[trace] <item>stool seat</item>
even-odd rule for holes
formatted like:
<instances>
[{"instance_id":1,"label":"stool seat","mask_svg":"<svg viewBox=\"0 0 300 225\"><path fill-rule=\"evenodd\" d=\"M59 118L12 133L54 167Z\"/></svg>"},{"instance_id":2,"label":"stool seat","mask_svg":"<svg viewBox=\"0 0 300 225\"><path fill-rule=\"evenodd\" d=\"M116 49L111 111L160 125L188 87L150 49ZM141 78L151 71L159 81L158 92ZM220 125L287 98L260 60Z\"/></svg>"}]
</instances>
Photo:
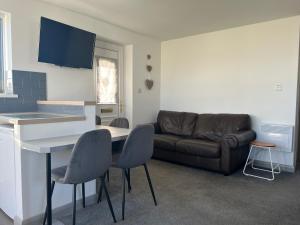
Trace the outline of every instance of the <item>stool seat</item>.
<instances>
[{"instance_id":1,"label":"stool seat","mask_svg":"<svg viewBox=\"0 0 300 225\"><path fill-rule=\"evenodd\" d=\"M273 148L277 146L276 145L271 143L269 143L258 141L254 140L256 141L252 141L251 144L252 145L259 147Z\"/></svg>"}]
</instances>

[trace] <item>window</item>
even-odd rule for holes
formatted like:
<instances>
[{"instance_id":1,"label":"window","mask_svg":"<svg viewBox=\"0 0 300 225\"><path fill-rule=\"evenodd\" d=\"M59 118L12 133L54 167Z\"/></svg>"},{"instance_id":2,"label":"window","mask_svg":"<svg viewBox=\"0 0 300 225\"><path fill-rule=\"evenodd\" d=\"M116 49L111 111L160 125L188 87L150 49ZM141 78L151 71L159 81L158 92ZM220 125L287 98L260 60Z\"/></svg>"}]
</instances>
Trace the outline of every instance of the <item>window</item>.
<instances>
[{"instance_id":1,"label":"window","mask_svg":"<svg viewBox=\"0 0 300 225\"><path fill-rule=\"evenodd\" d=\"M118 102L118 70L117 61L113 59L104 58L100 57L102 58L97 58L97 77L96 75L97 83L97 103L100 104L117 104Z\"/></svg>"},{"instance_id":2,"label":"window","mask_svg":"<svg viewBox=\"0 0 300 225\"><path fill-rule=\"evenodd\" d=\"M12 95L13 93L12 76L12 66L11 47L11 35L10 20L11 22L10 14L2 11L0 11L0 95Z\"/></svg>"},{"instance_id":3,"label":"window","mask_svg":"<svg viewBox=\"0 0 300 225\"><path fill-rule=\"evenodd\" d=\"M4 91L4 73L3 60L4 62L3 58L4 54L3 56L3 20L4 19L0 18L0 93L3 93Z\"/></svg>"}]
</instances>

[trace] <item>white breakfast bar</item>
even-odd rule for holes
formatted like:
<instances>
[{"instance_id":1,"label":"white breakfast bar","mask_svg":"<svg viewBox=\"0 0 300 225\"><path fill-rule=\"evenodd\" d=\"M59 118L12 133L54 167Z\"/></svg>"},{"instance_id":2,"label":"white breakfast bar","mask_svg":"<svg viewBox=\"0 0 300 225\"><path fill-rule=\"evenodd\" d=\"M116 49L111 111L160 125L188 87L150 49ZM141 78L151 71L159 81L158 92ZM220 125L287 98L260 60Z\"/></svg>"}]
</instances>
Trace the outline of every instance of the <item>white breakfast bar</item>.
<instances>
[{"instance_id":1,"label":"white breakfast bar","mask_svg":"<svg viewBox=\"0 0 300 225\"><path fill-rule=\"evenodd\" d=\"M122 129L95 125L95 103L82 101L39 101L37 112L10 113L0 114L0 209L4 211L9 217L13 219L15 225L26 225L32 224L41 219L48 202L47 214L48 224L52 224L52 208L57 209L64 207L72 202L71 186L65 185L57 185L52 199L50 198L51 182L51 168L56 168L68 164L71 154L73 146L81 135L86 132L97 129L109 129L112 136L112 141L122 140L126 138L130 131L129 129ZM85 191L86 197L92 196L96 194L96 182L92 181L85 184ZM79 193L79 200L81 196Z\"/></svg>"}]
</instances>

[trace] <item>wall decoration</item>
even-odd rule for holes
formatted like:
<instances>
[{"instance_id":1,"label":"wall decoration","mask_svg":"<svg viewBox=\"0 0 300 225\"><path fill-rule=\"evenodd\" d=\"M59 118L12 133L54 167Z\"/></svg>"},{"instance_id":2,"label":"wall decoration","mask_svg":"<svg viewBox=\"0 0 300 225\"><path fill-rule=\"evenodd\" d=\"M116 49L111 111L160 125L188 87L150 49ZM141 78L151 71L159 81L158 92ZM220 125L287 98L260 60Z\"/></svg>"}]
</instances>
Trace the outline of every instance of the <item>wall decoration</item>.
<instances>
[{"instance_id":1,"label":"wall decoration","mask_svg":"<svg viewBox=\"0 0 300 225\"><path fill-rule=\"evenodd\" d=\"M145 82L146 87L150 90L152 89L154 83L152 79L146 79Z\"/></svg>"},{"instance_id":2,"label":"wall decoration","mask_svg":"<svg viewBox=\"0 0 300 225\"><path fill-rule=\"evenodd\" d=\"M151 65L147 65L146 67L148 72L150 73L152 70L152 66Z\"/></svg>"},{"instance_id":3,"label":"wall decoration","mask_svg":"<svg viewBox=\"0 0 300 225\"><path fill-rule=\"evenodd\" d=\"M151 77L151 73L153 68L151 67L153 66L148 63L146 66L146 69L148 73L147 77L145 81L145 84L149 91L150 90L151 90L154 84L154 82ZM150 61L151 57L151 56L149 53L147 56L147 60Z\"/></svg>"}]
</instances>

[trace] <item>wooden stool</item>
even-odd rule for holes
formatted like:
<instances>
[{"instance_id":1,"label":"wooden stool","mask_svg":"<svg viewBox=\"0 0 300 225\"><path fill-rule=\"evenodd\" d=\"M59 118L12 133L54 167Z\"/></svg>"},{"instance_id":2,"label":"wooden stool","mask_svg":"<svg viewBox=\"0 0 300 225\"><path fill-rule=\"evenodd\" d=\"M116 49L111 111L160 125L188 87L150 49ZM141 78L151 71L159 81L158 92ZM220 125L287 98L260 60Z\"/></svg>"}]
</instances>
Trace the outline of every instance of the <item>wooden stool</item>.
<instances>
[{"instance_id":1,"label":"wooden stool","mask_svg":"<svg viewBox=\"0 0 300 225\"><path fill-rule=\"evenodd\" d=\"M270 181L272 181L275 179L274 174L278 174L281 172L280 169L280 165L278 164L274 166L272 159L272 157L271 150L275 148L277 146L274 144L256 141L252 141L254 142L251 142L251 146L247 160L243 170L243 173L244 175L258 178L263 179ZM254 148L258 150L268 151L269 152L270 162L271 169L266 169L258 168L254 166L255 159L255 155L253 158L250 158L252 152ZM247 173L245 172L248 165L250 165L250 163L253 170L258 170L268 172L272 174L272 178L265 177ZM277 171L275 170L278 169Z\"/></svg>"}]
</instances>

